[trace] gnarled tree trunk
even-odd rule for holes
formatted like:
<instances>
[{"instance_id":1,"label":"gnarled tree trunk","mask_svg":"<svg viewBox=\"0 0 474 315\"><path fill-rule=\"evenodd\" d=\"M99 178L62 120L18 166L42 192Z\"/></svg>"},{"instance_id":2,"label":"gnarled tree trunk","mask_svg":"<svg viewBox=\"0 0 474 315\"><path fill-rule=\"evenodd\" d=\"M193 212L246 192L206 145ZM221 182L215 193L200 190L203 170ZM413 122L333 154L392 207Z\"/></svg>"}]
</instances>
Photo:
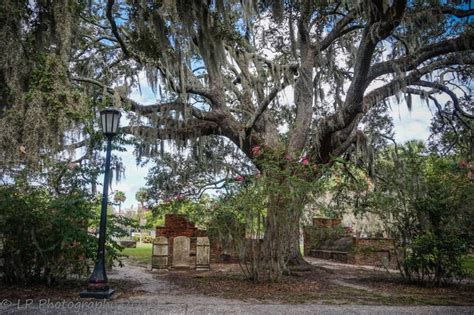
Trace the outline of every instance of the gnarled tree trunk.
<instances>
[{"instance_id":1,"label":"gnarled tree trunk","mask_svg":"<svg viewBox=\"0 0 474 315\"><path fill-rule=\"evenodd\" d=\"M300 250L300 221L303 209L302 200L296 200L298 197L292 195L290 190L285 189L284 183L280 181L281 188L274 193L270 194L269 199L265 234L263 242L263 251L262 256L265 262L261 267L265 269L260 273L264 275L265 280L278 281L282 275L290 273L290 267L298 266L299 267L308 265L308 263L304 260Z\"/></svg>"}]
</instances>

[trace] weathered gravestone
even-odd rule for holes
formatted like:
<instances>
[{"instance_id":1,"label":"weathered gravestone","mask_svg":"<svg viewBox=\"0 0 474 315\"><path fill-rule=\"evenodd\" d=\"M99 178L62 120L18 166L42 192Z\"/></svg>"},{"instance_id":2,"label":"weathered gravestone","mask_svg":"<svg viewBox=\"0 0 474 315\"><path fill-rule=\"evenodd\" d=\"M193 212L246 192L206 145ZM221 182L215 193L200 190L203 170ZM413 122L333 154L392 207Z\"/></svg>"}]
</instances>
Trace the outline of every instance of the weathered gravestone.
<instances>
[{"instance_id":1,"label":"weathered gravestone","mask_svg":"<svg viewBox=\"0 0 474 315\"><path fill-rule=\"evenodd\" d=\"M190 238L185 236L178 236L173 239L173 267L182 268L189 268L190 266Z\"/></svg>"},{"instance_id":2,"label":"weathered gravestone","mask_svg":"<svg viewBox=\"0 0 474 315\"><path fill-rule=\"evenodd\" d=\"M168 239L165 237L162 236L155 238L153 242L152 261L152 269L156 269L164 271L168 270L168 266L169 250Z\"/></svg>"},{"instance_id":3,"label":"weathered gravestone","mask_svg":"<svg viewBox=\"0 0 474 315\"><path fill-rule=\"evenodd\" d=\"M197 237L196 254L196 270L209 270L210 268L210 245L209 238L207 237Z\"/></svg>"}]
</instances>

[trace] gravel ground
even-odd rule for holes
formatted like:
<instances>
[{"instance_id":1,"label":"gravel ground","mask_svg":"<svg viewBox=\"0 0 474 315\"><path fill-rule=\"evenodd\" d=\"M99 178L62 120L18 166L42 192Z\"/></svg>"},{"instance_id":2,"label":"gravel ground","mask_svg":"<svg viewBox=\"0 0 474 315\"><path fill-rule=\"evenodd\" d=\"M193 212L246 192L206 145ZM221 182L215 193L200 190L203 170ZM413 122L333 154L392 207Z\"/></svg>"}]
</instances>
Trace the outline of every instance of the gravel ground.
<instances>
[{"instance_id":1,"label":"gravel ground","mask_svg":"<svg viewBox=\"0 0 474 315\"><path fill-rule=\"evenodd\" d=\"M102 305L90 306L85 305L85 302L81 302L82 304L59 306L36 305L22 306L13 305L8 307L0 307L0 313L5 314L72 314L76 313L83 314L273 314L366 314L394 315L403 314L437 314L441 315L450 314L474 314L474 309L469 307L451 307L429 306L404 307L378 306L345 305L339 306L308 304L310 305L286 305L262 304L169 304L138 302L131 303L111 302Z\"/></svg>"},{"instance_id":2,"label":"gravel ground","mask_svg":"<svg viewBox=\"0 0 474 315\"><path fill-rule=\"evenodd\" d=\"M474 314L474 307L450 306L384 306L362 305L344 305L296 304L249 303L239 300L226 299L194 294L186 294L177 287L164 280L161 274L145 270L142 266L137 266L130 262L126 262L125 267L114 270L108 277L112 279L135 280L141 284L134 288L130 294L123 295L119 292L110 300L105 301L97 300L83 300L51 302L47 300L41 300L34 303L25 301L20 302L4 300L0 302L0 314L151 314L300 314L441 314ZM335 270L344 266L332 266Z\"/></svg>"}]
</instances>

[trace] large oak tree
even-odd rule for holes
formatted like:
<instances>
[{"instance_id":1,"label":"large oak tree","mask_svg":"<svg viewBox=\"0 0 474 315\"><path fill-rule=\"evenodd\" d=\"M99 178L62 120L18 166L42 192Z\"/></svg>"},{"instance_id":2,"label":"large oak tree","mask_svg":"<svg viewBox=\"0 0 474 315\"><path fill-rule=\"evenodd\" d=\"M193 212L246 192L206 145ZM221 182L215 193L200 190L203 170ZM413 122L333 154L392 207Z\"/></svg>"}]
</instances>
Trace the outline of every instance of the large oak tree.
<instances>
[{"instance_id":1,"label":"large oak tree","mask_svg":"<svg viewBox=\"0 0 474 315\"><path fill-rule=\"evenodd\" d=\"M402 98L410 107L413 94L430 100L443 93L451 97L450 114L469 120L473 117L453 91L471 80L474 42L473 29L469 23L474 12L467 2L382 0L346 1L277 0L259 1L148 0L63 2L61 7L54 1L7 1L2 4L2 42L7 53L1 59L1 129L5 130L14 125L17 132L2 133L3 148L21 148L20 154L44 154L92 144L88 137L76 145L64 141L52 151L44 150L71 128L85 131L80 119L72 127L68 114L60 115L61 128L51 130L46 122L37 123L54 101L54 113L83 112L77 104L113 103L128 113L130 124L122 129L135 137L141 155L158 155L164 140L169 140L181 146L195 146L208 137L218 138L234 144L265 176L278 176L267 172L260 156L261 152L270 151L283 171L302 160L312 165L326 164L356 147L359 151L371 143L360 127L362 121L369 125L377 116L386 114L390 97ZM298 241L302 203L271 194L263 246L270 278L277 279L289 262L300 260ZM144 71L160 102L144 105L130 99L129 95ZM25 127L32 122L50 132L44 137L30 139ZM56 89L48 90L42 75L29 76L39 68L53 76ZM317 179L318 173L293 174L309 181ZM276 178L283 186L286 182L284 178ZM4 161L14 155L4 154Z\"/></svg>"}]
</instances>

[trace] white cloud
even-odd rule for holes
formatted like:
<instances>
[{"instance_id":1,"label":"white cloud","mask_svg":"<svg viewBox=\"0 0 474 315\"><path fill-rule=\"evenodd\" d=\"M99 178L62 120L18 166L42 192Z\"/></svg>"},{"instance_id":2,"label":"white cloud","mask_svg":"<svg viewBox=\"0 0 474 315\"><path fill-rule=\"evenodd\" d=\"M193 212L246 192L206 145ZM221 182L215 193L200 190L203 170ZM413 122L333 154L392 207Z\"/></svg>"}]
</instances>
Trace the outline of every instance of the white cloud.
<instances>
[{"instance_id":1,"label":"white cloud","mask_svg":"<svg viewBox=\"0 0 474 315\"><path fill-rule=\"evenodd\" d=\"M120 191L126 193L130 192L131 187L130 186L127 182L123 181L120 182L112 184L112 188L114 192L116 191Z\"/></svg>"}]
</instances>

